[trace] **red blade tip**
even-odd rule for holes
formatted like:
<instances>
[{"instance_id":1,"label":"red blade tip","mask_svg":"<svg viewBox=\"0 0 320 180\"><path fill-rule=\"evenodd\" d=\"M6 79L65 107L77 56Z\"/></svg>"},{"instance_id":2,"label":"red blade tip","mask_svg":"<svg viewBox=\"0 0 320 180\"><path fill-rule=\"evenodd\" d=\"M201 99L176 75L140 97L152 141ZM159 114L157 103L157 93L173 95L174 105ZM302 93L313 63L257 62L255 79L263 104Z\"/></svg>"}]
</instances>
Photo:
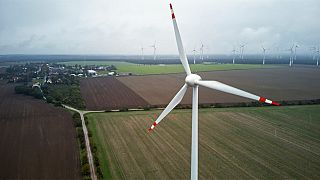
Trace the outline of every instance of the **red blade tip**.
<instances>
[{"instance_id":1,"label":"red blade tip","mask_svg":"<svg viewBox=\"0 0 320 180\"><path fill-rule=\"evenodd\" d=\"M172 9L172 4L170 2L170 9Z\"/></svg>"},{"instance_id":2,"label":"red blade tip","mask_svg":"<svg viewBox=\"0 0 320 180\"><path fill-rule=\"evenodd\" d=\"M272 105L279 106L280 106L282 105L276 102L272 101Z\"/></svg>"}]
</instances>

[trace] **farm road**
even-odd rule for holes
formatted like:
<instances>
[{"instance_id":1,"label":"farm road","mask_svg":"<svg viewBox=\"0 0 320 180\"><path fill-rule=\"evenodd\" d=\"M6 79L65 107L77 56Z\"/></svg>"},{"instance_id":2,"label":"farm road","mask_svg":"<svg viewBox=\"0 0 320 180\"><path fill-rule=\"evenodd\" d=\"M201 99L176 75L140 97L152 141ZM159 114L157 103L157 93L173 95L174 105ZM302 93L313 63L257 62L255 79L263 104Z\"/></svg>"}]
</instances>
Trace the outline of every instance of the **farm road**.
<instances>
[{"instance_id":1,"label":"farm road","mask_svg":"<svg viewBox=\"0 0 320 180\"><path fill-rule=\"evenodd\" d=\"M84 116L86 113L103 112L105 111L82 111L71 107L66 105L64 105L62 106L68 109L76 112L79 113L81 118L82 124L85 140L86 147L88 160L90 168L91 179L93 180L97 180L97 177L95 173L95 169L93 161L93 158L91 150L90 145L88 134L88 131L85 123Z\"/></svg>"}]
</instances>

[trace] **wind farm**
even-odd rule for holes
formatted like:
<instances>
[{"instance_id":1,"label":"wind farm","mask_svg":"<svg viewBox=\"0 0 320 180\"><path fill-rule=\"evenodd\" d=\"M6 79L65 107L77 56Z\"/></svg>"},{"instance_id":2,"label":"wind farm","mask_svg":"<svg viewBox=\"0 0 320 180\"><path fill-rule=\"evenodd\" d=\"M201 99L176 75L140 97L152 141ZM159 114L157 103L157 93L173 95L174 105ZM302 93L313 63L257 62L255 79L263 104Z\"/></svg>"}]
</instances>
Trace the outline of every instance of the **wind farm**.
<instances>
[{"instance_id":1,"label":"wind farm","mask_svg":"<svg viewBox=\"0 0 320 180\"><path fill-rule=\"evenodd\" d=\"M60 1L39 3L33 0L16 4L12 1L3 0L0 10L0 21L4 26L0 31L0 120L0 179L223 179L320 179L320 80L319 23L309 20L318 18L319 7L315 1L302 2L272 1L216 1L202 0L198 2L176 1L174 5L160 1L148 2L144 0L138 2L106 1ZM293 19L292 12L296 12Z\"/></svg>"}]
</instances>

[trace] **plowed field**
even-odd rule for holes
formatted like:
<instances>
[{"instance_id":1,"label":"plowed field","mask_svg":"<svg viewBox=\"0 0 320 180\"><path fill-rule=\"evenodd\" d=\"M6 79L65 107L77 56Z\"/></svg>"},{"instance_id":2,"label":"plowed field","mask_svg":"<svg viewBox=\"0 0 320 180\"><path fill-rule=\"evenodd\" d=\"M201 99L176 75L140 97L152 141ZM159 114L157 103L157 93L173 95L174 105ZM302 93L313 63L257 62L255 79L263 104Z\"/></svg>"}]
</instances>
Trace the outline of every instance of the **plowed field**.
<instances>
[{"instance_id":1,"label":"plowed field","mask_svg":"<svg viewBox=\"0 0 320 180\"><path fill-rule=\"evenodd\" d=\"M71 114L61 108L58 108L39 100L27 96L14 94L14 86L11 84L0 83L0 179L80 179L80 164L78 148L76 137L75 128L73 127Z\"/></svg>"},{"instance_id":2,"label":"plowed field","mask_svg":"<svg viewBox=\"0 0 320 180\"><path fill-rule=\"evenodd\" d=\"M199 179L320 179L320 105L312 106L267 107L251 108L237 108L199 109ZM93 133L93 137L97 143L99 156L105 177L116 179L190 179L191 127L191 110L175 110L165 119L149 134L147 130L153 122L153 114L159 114L159 111L130 112L89 114L89 127Z\"/></svg>"},{"instance_id":3,"label":"plowed field","mask_svg":"<svg viewBox=\"0 0 320 180\"><path fill-rule=\"evenodd\" d=\"M216 80L249 92L275 100L301 100L320 99L320 68L301 68L303 67L287 68L262 69L242 70L219 71L199 73L203 80ZM131 76L123 77L117 77L117 79L123 83L152 105L165 105L170 101L183 85L185 76L185 74L170 74L166 75ZM200 86L199 91L199 103L222 103L245 102L249 102L250 100L236 96L230 95L206 88ZM184 99L182 100L182 104L191 104L191 88L189 88Z\"/></svg>"},{"instance_id":4,"label":"plowed field","mask_svg":"<svg viewBox=\"0 0 320 180\"><path fill-rule=\"evenodd\" d=\"M116 79L112 77L103 77L99 78L89 78L81 80L80 84L81 94L84 100L85 100L86 108L90 110L105 110L116 109L124 107L129 108L145 107L148 103L142 98L129 88L121 82Z\"/></svg>"}]
</instances>

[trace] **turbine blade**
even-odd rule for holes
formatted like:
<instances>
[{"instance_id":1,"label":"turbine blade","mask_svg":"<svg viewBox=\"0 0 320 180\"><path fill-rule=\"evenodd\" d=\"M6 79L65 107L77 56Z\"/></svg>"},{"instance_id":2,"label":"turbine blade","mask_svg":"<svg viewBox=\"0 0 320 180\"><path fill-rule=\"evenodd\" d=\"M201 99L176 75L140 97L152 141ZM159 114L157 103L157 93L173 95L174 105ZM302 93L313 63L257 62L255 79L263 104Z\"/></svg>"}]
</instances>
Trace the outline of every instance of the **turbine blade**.
<instances>
[{"instance_id":1,"label":"turbine blade","mask_svg":"<svg viewBox=\"0 0 320 180\"><path fill-rule=\"evenodd\" d=\"M187 74L187 75L191 74L190 68L188 62L183 46L180 34L175 17L173 9L171 4L170 3L171 15L172 13L172 18L174 29L177 45L181 62Z\"/></svg>"},{"instance_id":2,"label":"turbine blade","mask_svg":"<svg viewBox=\"0 0 320 180\"><path fill-rule=\"evenodd\" d=\"M197 81L196 84L209 88L224 92L235 95L251 99L266 103L278 106L280 106L280 104L274 101L272 101L263 97L258 96L250 93L233 87L222 83L217 81L205 81L199 80L201 81Z\"/></svg>"},{"instance_id":3,"label":"turbine blade","mask_svg":"<svg viewBox=\"0 0 320 180\"><path fill-rule=\"evenodd\" d=\"M184 84L184 85L175 96L164 110L152 125L148 130L149 132L154 129L156 125L160 123L160 122L173 108L179 104L184 96L184 95L186 92L188 87L187 84Z\"/></svg>"}]
</instances>

